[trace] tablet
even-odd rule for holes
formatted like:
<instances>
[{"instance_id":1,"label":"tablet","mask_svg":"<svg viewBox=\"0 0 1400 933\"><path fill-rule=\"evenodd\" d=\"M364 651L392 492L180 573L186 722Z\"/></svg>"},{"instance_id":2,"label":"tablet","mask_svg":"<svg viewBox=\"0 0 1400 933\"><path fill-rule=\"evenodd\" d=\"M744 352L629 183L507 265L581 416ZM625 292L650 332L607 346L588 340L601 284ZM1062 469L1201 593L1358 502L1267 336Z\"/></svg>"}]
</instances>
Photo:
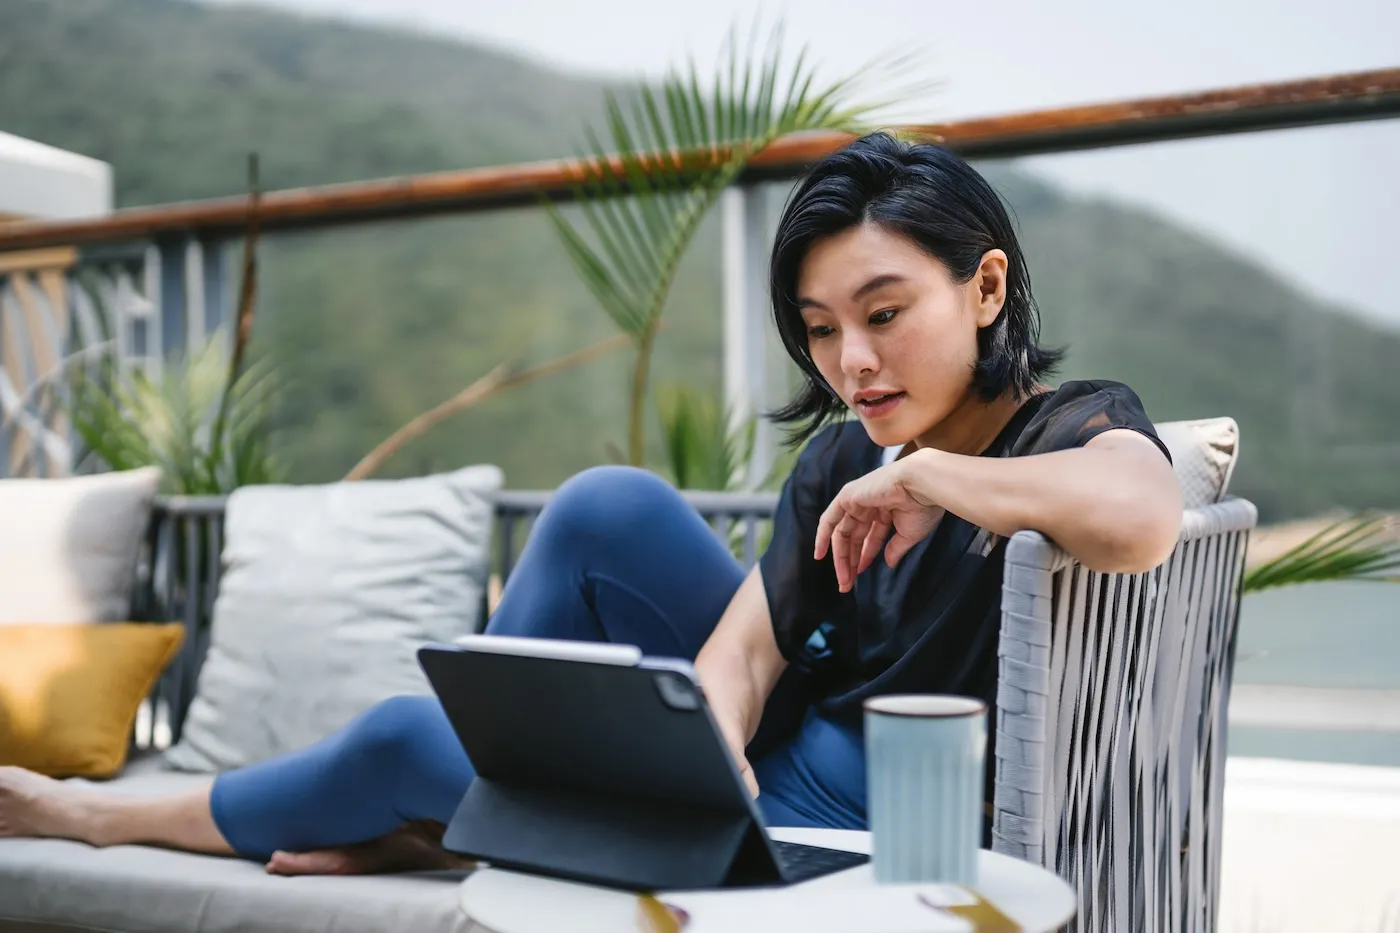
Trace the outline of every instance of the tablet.
<instances>
[{"instance_id":1,"label":"tablet","mask_svg":"<svg viewBox=\"0 0 1400 933\"><path fill-rule=\"evenodd\" d=\"M646 657L634 646L476 635L419 650L419 660L477 774L444 836L443 846L456 853L499 865L636 890L673 890L754 884L783 884L867 860L865 856L828 849L781 846L769 838L757 805L744 784L688 661Z\"/></svg>"}]
</instances>

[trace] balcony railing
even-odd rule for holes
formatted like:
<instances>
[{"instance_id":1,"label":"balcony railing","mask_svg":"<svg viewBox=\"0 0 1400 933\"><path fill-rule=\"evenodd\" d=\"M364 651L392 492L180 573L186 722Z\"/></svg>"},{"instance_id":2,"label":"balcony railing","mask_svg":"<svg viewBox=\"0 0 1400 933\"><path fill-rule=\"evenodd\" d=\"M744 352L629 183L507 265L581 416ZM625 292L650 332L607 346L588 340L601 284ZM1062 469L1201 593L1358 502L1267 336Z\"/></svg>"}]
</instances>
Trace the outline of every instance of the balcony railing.
<instances>
[{"instance_id":1,"label":"balcony railing","mask_svg":"<svg viewBox=\"0 0 1400 933\"><path fill-rule=\"evenodd\" d=\"M87 347L101 341L132 365L156 368L169 356L195 346L229 317L233 286L228 249L255 217L263 232L274 233L451 213L464 214L538 205L540 197L568 201L581 168L577 162L558 161L429 174L266 193L256 201L240 197L126 209L96 220L51 223L13 222L0 227L0 475L61 475L71 468L70 438L54 388L75 335ZM906 127L940 140L970 158L1002 158L1397 117L1400 113L1400 68L1287 82ZM840 134L811 134L781 139L756 158L751 169L722 202L724 249L724 387L726 400L739 417L764 408L769 379L761 350L767 241L761 200L752 194L757 183L790 177L849 139ZM773 440L761 427L754 470L763 471Z\"/></svg>"}]
</instances>

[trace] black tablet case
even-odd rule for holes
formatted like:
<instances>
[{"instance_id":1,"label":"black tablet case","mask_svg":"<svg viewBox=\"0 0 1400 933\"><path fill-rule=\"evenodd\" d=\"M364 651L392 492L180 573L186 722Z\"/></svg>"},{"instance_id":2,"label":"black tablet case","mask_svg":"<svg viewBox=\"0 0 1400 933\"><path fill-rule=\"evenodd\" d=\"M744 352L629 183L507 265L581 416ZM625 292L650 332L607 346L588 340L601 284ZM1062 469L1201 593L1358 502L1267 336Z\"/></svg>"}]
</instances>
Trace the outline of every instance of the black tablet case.
<instances>
[{"instance_id":1,"label":"black tablet case","mask_svg":"<svg viewBox=\"0 0 1400 933\"><path fill-rule=\"evenodd\" d=\"M487 654L441 647L421 648L419 658L478 774L449 825L442 844L451 852L497 865L637 891L680 890L783 882L773 851L704 702L688 710L667 702L656 680L675 673L595 663ZM669 695L699 690L684 678L673 681Z\"/></svg>"}]
</instances>

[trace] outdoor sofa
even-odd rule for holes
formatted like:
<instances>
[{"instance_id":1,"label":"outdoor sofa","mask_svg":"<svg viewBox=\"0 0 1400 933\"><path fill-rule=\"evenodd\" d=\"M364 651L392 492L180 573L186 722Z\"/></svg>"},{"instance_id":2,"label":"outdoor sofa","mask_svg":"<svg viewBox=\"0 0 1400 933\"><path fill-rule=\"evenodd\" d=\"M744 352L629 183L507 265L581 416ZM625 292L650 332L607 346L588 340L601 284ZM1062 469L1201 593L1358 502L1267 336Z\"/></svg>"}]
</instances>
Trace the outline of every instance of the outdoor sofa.
<instances>
[{"instance_id":1,"label":"outdoor sofa","mask_svg":"<svg viewBox=\"0 0 1400 933\"><path fill-rule=\"evenodd\" d=\"M996 728L994 849L1051 867L1079 890L1078 930L1212 931L1218 893L1226 718L1243 561L1256 510L1226 493L1239 442L1232 420L1161 424L1188 502L1178 547L1162 567L1134 576L1088 572L1038 533L1019 533L1007 545ZM130 616L149 623L176 622L184 627L180 648L151 692L128 760L114 779L92 781L106 793L159 794L194 786L214 771L304 744L380 696L413 689L412 642L450 639L453 627L475 631L486 616L492 579L506 576L547 493L504 492L494 467L472 467L446 476L368 483L241 490L225 500L155 499L144 521ZM339 879L270 877L256 863L134 846L98 849L67 841L6 838L0 841L0 931L112 933L411 930L432 933L477 929L458 909L459 872ZM757 558L774 495L687 492L688 496L748 564Z\"/></svg>"}]
</instances>

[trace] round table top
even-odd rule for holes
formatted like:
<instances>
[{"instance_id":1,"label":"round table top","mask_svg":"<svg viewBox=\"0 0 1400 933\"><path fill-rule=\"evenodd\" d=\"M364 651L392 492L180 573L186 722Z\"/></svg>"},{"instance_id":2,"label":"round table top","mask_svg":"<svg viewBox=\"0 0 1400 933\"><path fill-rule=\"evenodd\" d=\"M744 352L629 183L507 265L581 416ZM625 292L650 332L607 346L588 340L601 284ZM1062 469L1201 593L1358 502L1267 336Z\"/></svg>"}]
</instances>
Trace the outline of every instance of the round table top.
<instances>
[{"instance_id":1,"label":"round table top","mask_svg":"<svg viewBox=\"0 0 1400 933\"><path fill-rule=\"evenodd\" d=\"M633 933L645 933L635 893L494 868L484 867L474 872L462 884L459 899L463 914L493 933L549 933L567 928L575 933ZM980 854L977 892L1028 933L1055 931L1071 920L1076 912L1076 894L1066 882L1041 866L983 849ZM871 840L868 832L814 829L774 828L769 831L773 839L869 853ZM871 866L867 864L782 889L795 894L838 885L875 889ZM735 933L745 933L731 924L725 927ZM771 929L766 922L754 928Z\"/></svg>"}]
</instances>

